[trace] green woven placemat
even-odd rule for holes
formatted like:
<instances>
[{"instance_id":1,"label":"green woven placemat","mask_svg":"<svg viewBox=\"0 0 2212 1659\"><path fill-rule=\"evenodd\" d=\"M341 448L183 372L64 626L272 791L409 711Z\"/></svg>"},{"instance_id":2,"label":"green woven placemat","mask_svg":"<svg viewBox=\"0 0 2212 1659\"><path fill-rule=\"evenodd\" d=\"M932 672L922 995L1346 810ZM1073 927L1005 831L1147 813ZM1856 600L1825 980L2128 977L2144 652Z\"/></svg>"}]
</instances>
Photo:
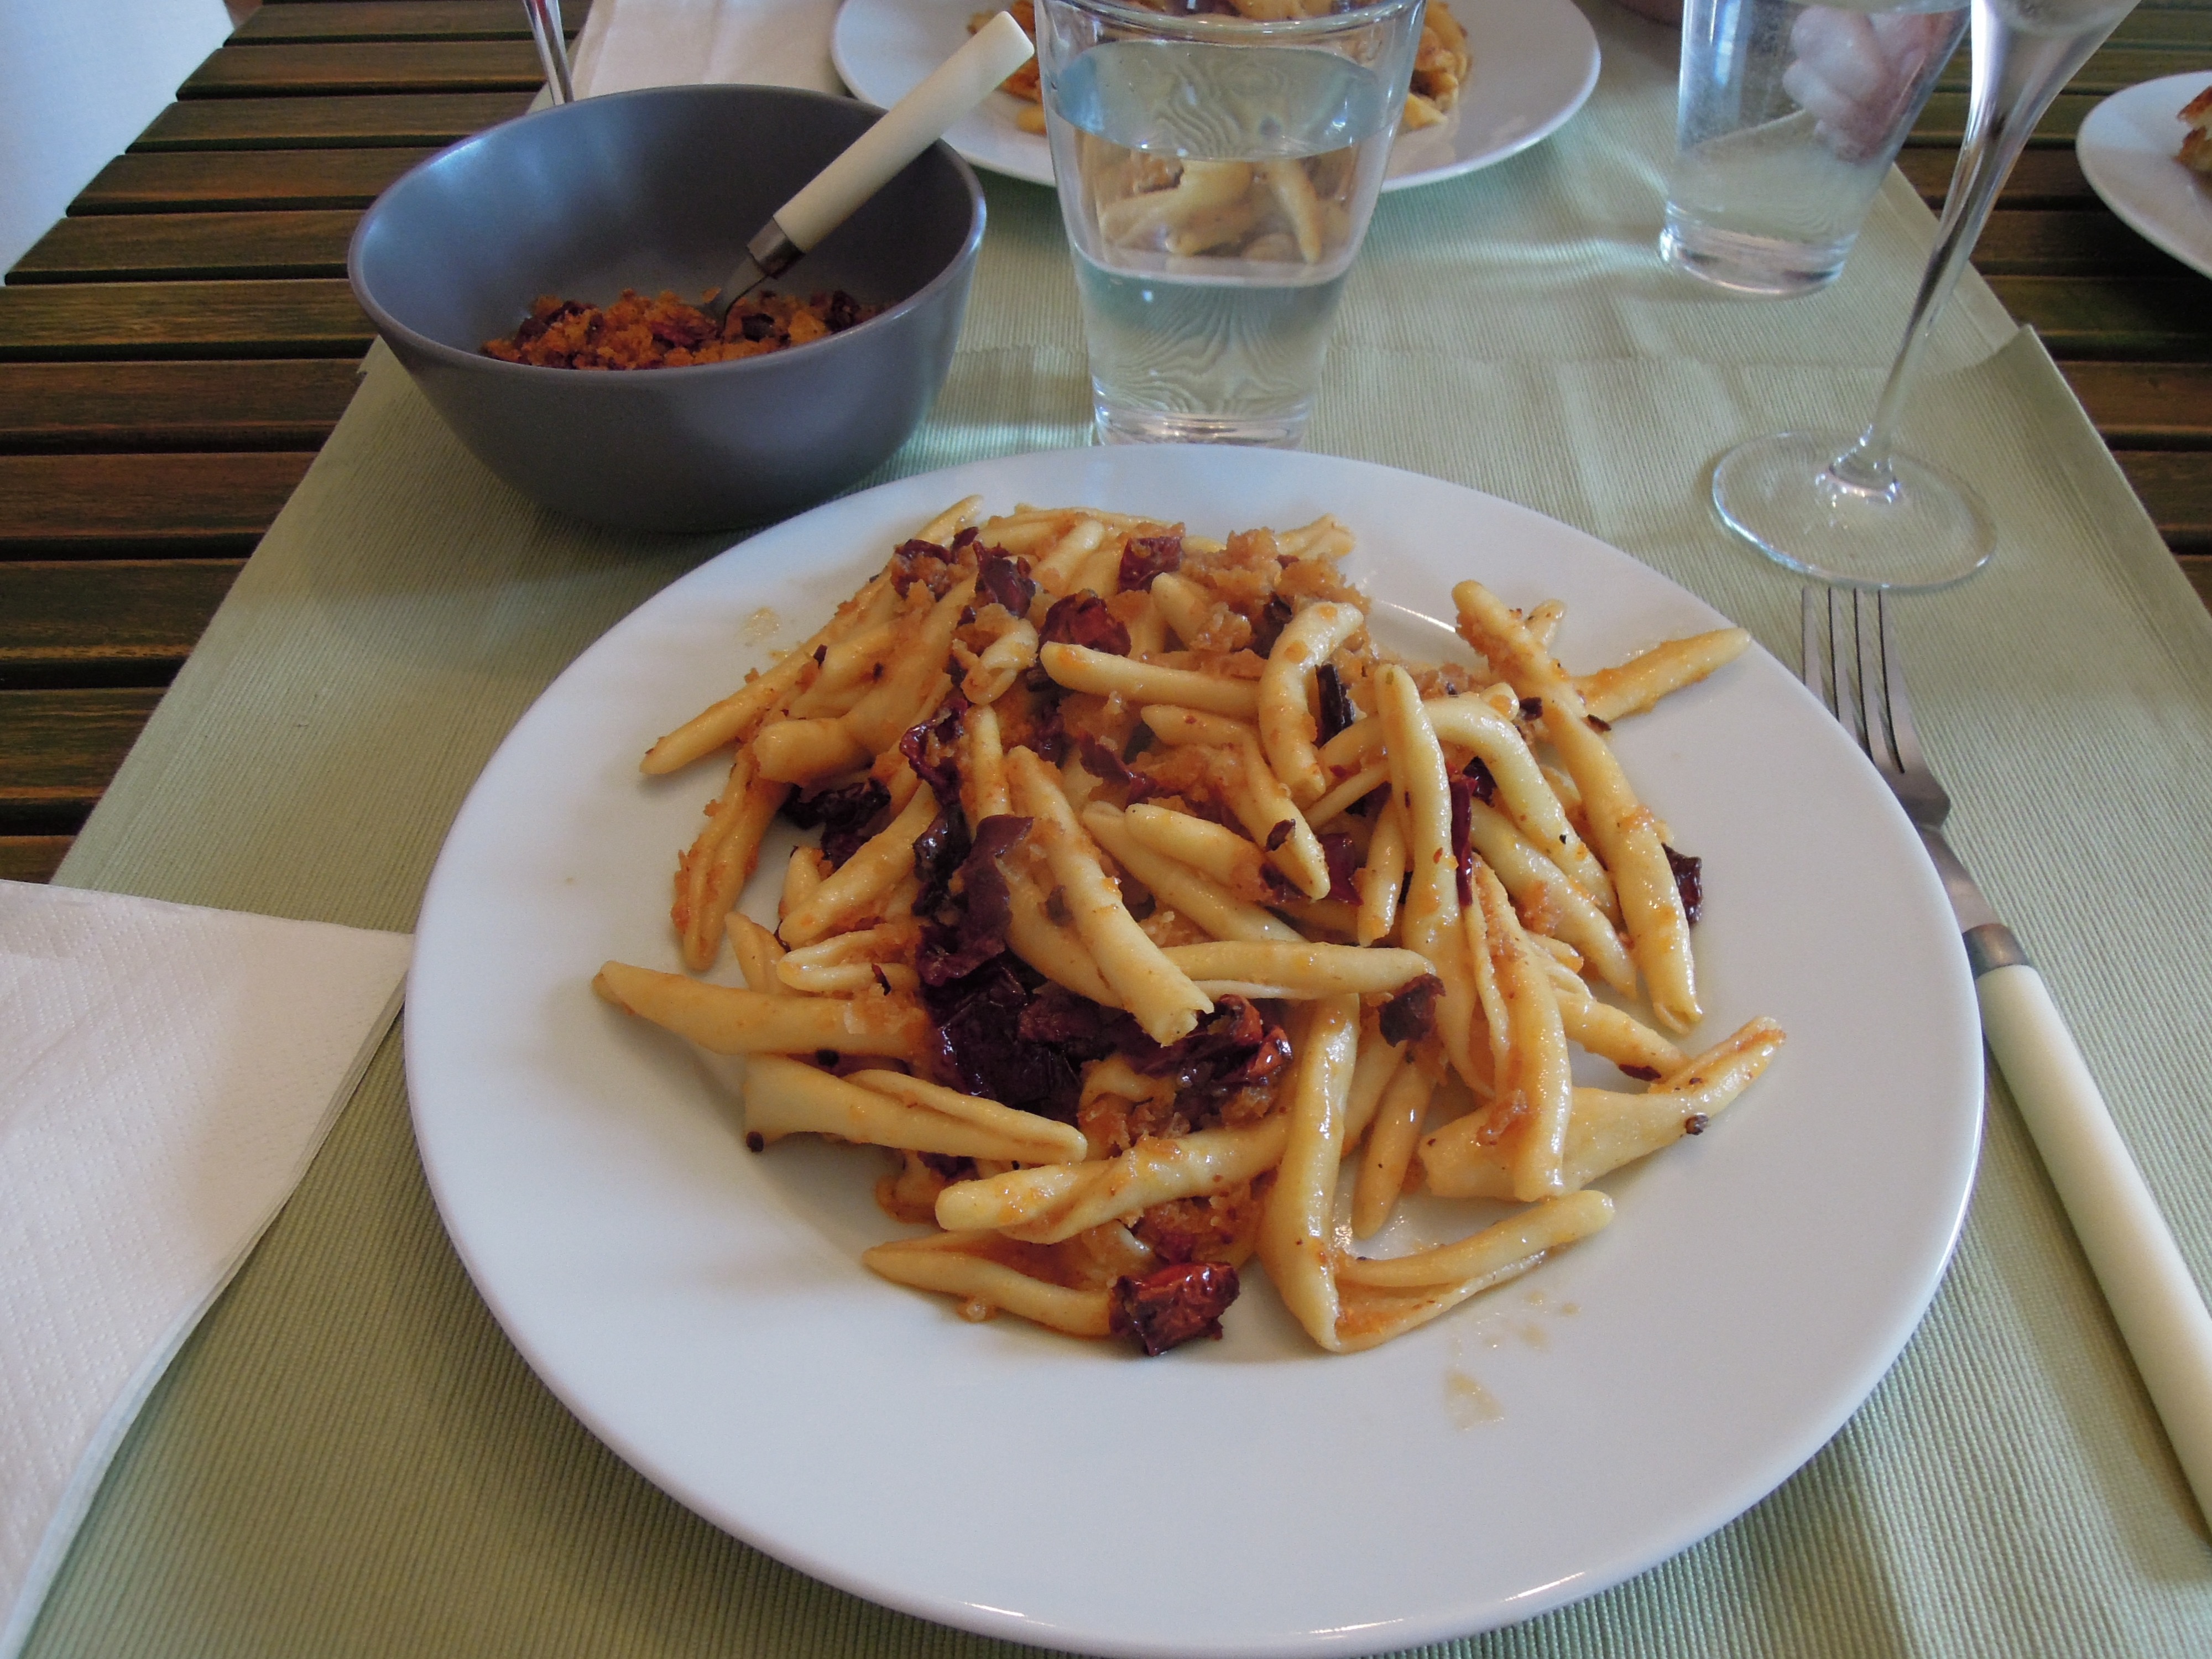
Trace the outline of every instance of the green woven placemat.
<instances>
[{"instance_id":1,"label":"green woven placemat","mask_svg":"<svg viewBox=\"0 0 2212 1659\"><path fill-rule=\"evenodd\" d=\"M476 1297L438 1225L412 1146L396 1038L386 1047L295 1199L162 1382L116 1462L26 1650L34 1656L971 1655L1015 1650L878 1609L787 1570L692 1517L591 1439L526 1370ZM1703 502L1703 471L1735 439L1788 425L1854 423L1870 405L1930 236L1927 213L1893 176L1841 283L1786 305L1735 301L1662 271L1651 252L1672 116L1673 38L1588 0L1607 60L1591 106L1553 141L1484 173L1386 198L1352 283L1313 438L1316 448L1410 467L1528 502L1629 550L1794 655L1795 584L1726 538ZM61 879L202 903L404 929L452 814L496 741L556 672L617 617L730 539L618 537L546 516L488 477L380 351L353 407L243 575L64 866ZM1912 603L1903 625L1927 743L1958 799L1960 848L2040 960L2200 1278L2212 1277L2212 1138L2204 1110L2212 900L2190 856L2212 809L2212 627L2041 349L1970 278L1910 435L1982 484L2002 520L1999 560L1965 588ZM1440 1650L1490 1655L2185 1654L2212 1647L2212 1552L2040 1169L2001 1089L1992 1093L1984 1168L1959 1255L1922 1331L1866 1407L1807 1468L1734 1525L1630 1584L1516 1629ZM1084 441L1088 406L1072 276L1051 194L993 179L990 232L957 362L931 420L880 476Z\"/></svg>"}]
</instances>

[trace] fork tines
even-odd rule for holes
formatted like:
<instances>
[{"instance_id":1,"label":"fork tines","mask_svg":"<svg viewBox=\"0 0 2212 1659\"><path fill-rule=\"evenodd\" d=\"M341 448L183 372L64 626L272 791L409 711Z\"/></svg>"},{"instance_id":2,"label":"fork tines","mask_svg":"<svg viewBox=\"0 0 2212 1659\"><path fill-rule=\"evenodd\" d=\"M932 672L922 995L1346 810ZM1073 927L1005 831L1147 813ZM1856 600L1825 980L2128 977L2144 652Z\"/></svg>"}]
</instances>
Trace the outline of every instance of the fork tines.
<instances>
[{"instance_id":1,"label":"fork tines","mask_svg":"<svg viewBox=\"0 0 2212 1659\"><path fill-rule=\"evenodd\" d=\"M1923 757L1912 719L1893 618L1881 590L1805 588L1802 592L1802 681L1851 734L1892 785L1917 796L1942 794Z\"/></svg>"},{"instance_id":2,"label":"fork tines","mask_svg":"<svg viewBox=\"0 0 2212 1659\"><path fill-rule=\"evenodd\" d=\"M1802 590L1802 678L1805 684L1886 773L1897 769L1888 724L1884 717L1885 648L1891 633L1881 591L1808 587Z\"/></svg>"}]
</instances>

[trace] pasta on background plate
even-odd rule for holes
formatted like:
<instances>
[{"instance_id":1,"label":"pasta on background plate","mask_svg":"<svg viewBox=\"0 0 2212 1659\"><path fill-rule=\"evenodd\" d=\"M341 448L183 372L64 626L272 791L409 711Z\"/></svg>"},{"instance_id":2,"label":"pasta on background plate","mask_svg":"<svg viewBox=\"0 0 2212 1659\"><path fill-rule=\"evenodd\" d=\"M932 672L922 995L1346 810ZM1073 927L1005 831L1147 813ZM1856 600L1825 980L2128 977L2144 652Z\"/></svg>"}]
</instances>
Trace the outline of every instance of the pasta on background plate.
<instances>
[{"instance_id":1,"label":"pasta on background plate","mask_svg":"<svg viewBox=\"0 0 2212 1659\"><path fill-rule=\"evenodd\" d=\"M1455 107L1462 89L1473 73L1474 61L1465 27L1451 13L1446 0L1429 0L1423 11L1422 29L1401 120L1401 131L1413 131L1443 124ZM1039 61L1034 57L1000 84L1000 90L1019 100L1015 115L1016 125L1026 132L1044 133ZM1304 0L1213 0L1212 3L1188 8L1194 10L1215 10L1264 21L1304 15L1325 15L1330 8ZM1001 9L1007 11L1034 41L1036 33L1033 0L1012 0L1006 6L971 14L968 27L971 34L984 27Z\"/></svg>"},{"instance_id":2,"label":"pasta on background plate","mask_svg":"<svg viewBox=\"0 0 2212 1659\"><path fill-rule=\"evenodd\" d=\"M1220 1328L1254 1259L1320 1347L1352 1352L1417 1328L1608 1224L1614 1206L1592 1182L1708 1126L1771 1060L1784 1033L1761 1018L1698 1053L1677 1045L1701 1018L1692 942L1703 872L1632 788L1607 739L1610 726L1727 665L1748 640L1738 629L1677 640L1579 678L1551 653L1559 605L1517 609L1474 580L1452 590L1460 631L1480 666L1403 661L1370 636L1366 599L1338 571L1353 537L1334 519L1209 539L1179 524L1092 508L1023 507L994 517L971 496L920 528L814 636L651 748L643 770L663 775L729 749L728 778L677 870L672 916L684 972L607 962L594 983L605 999L717 1053L746 1056L745 1139L756 1152L799 1133L884 1149L877 1199L893 1218L935 1229L878 1245L861 1259L886 1279L952 1297L970 1320L1005 1311L1079 1337L1126 1336L1152 1354ZM1360 1255L1414 1186L1442 1197L1520 1206L1452 1243L1391 1257ZM775 930L736 909L775 817L820 834L782 870ZM1612 1063L1620 1087L1577 1086L1575 1048ZM701 980L729 949L744 988Z\"/></svg>"}]
</instances>

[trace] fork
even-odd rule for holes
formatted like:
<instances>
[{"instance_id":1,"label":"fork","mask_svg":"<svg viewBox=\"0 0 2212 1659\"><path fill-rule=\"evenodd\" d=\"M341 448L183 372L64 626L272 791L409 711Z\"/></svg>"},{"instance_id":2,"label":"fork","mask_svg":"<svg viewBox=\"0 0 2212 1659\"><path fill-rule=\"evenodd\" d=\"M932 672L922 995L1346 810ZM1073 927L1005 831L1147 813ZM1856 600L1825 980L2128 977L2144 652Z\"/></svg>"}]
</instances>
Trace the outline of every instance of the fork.
<instances>
[{"instance_id":1,"label":"fork","mask_svg":"<svg viewBox=\"0 0 2212 1659\"><path fill-rule=\"evenodd\" d=\"M1950 799L1923 756L1907 699L1893 622L1881 591L1806 588L1802 593L1802 680L1860 744L1919 831L1960 927L1989 1047L2005 1078L2204 1516L2212 1519L2212 1316L2041 977L1942 836Z\"/></svg>"}]
</instances>

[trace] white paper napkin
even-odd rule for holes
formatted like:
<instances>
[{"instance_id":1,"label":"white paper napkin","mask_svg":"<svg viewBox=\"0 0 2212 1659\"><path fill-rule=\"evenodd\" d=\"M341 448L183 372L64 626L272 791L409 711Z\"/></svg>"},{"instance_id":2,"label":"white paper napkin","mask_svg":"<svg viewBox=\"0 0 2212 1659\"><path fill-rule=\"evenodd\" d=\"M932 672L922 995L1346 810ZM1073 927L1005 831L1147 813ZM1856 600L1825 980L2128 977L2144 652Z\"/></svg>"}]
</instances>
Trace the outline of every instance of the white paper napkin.
<instances>
[{"instance_id":1,"label":"white paper napkin","mask_svg":"<svg viewBox=\"0 0 2212 1659\"><path fill-rule=\"evenodd\" d=\"M188 907L117 895L0 881L0 1659L15 1659L115 1449L153 1384L294 1189L398 1009L412 940L406 936Z\"/></svg>"},{"instance_id":2,"label":"white paper napkin","mask_svg":"<svg viewBox=\"0 0 2212 1659\"><path fill-rule=\"evenodd\" d=\"M836 94L844 91L831 64L830 44L838 0L595 0L576 46L572 75L580 98L652 86L714 82L740 82L788 86Z\"/></svg>"}]
</instances>

